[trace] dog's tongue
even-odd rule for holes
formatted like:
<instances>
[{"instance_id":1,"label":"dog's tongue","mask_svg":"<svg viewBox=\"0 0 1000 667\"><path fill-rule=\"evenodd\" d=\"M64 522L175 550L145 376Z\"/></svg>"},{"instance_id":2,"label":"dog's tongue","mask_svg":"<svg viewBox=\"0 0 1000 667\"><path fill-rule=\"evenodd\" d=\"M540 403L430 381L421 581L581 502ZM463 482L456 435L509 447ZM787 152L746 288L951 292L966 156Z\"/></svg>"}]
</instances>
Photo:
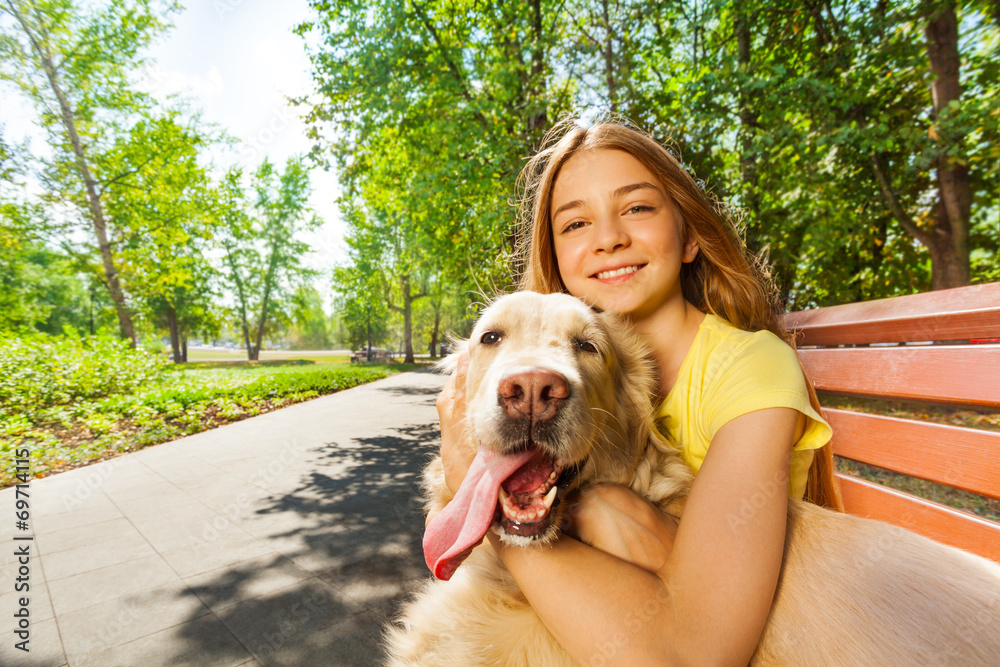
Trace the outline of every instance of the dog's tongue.
<instances>
[{"instance_id":1,"label":"dog's tongue","mask_svg":"<svg viewBox=\"0 0 1000 667\"><path fill-rule=\"evenodd\" d=\"M469 469L468 473L454 498L427 526L423 540L423 548L427 565L438 579L449 580L456 569L485 535L494 517L500 485L535 455L535 451L529 450L510 455L498 455L484 448L480 448Z\"/></svg>"}]
</instances>

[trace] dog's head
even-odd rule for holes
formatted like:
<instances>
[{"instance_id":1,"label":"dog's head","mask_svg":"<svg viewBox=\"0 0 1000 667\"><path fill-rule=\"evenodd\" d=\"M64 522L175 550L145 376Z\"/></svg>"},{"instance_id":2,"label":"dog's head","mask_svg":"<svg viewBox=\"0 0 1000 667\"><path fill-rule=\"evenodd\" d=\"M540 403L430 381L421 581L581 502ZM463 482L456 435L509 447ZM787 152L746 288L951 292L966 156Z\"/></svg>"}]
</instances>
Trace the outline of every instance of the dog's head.
<instances>
[{"instance_id":1,"label":"dog's head","mask_svg":"<svg viewBox=\"0 0 1000 667\"><path fill-rule=\"evenodd\" d=\"M596 312L571 295L520 292L497 299L483 314L468 340L460 343L452 359L465 352L470 356L466 385L466 433L478 447L478 455L454 500L432 521L425 536L425 556L438 578L447 578L491 525L507 543L524 545L556 539L563 513L561 502L566 493L581 483L611 482L630 483L651 437L652 401L656 388L654 368L637 336L616 316Z\"/></svg>"}]
</instances>

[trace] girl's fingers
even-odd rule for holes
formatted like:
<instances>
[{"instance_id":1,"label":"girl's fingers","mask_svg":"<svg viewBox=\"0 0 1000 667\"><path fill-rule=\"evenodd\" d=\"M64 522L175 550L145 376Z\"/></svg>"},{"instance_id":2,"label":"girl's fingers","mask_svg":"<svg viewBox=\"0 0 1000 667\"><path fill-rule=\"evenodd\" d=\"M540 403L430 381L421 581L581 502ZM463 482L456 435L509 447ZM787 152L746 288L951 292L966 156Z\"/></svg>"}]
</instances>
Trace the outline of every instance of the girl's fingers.
<instances>
[{"instance_id":1,"label":"girl's fingers","mask_svg":"<svg viewBox=\"0 0 1000 667\"><path fill-rule=\"evenodd\" d=\"M452 375L455 382L455 388L457 393L461 395L461 400L464 402L465 383L470 361L469 353L465 352L460 355L455 371Z\"/></svg>"},{"instance_id":2,"label":"girl's fingers","mask_svg":"<svg viewBox=\"0 0 1000 667\"><path fill-rule=\"evenodd\" d=\"M476 451L465 441L463 424L465 417L465 382L469 361L468 354L463 354L459 359L458 365L446 384L436 403L439 415L442 439L441 454L444 466L446 484L452 493L456 492L467 473Z\"/></svg>"}]
</instances>

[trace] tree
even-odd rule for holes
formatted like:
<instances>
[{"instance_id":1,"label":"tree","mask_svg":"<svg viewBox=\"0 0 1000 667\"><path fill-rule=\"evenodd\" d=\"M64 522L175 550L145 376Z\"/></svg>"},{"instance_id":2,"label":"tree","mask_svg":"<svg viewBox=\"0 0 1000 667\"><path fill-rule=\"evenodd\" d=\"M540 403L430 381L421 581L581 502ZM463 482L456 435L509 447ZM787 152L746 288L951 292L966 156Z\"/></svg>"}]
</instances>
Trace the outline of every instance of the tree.
<instances>
[{"instance_id":1,"label":"tree","mask_svg":"<svg viewBox=\"0 0 1000 667\"><path fill-rule=\"evenodd\" d=\"M650 127L665 127L674 135L686 160L708 175L716 193L743 207L750 245L768 252L784 292L793 307L852 301L968 282L949 267L967 265L971 248L961 249L963 220L984 220L976 211L996 210L998 196L987 177L997 162L997 116L989 111L998 104L996 30L975 2L956 7L954 3L814 2L778 3L751 1L659 5L653 13L655 30L642 55L647 66L636 69L636 104L624 110ZM945 41L954 65L961 54L963 85L976 92L974 98L955 99L940 112L935 110L932 89L948 78L957 79L958 70L937 75L927 36L934 22L950 22L949 11L961 19ZM960 183L963 164L968 174L971 206L946 219L942 207L950 198L938 177L954 167ZM984 234L972 233L973 244L988 243Z\"/></svg>"},{"instance_id":2,"label":"tree","mask_svg":"<svg viewBox=\"0 0 1000 667\"><path fill-rule=\"evenodd\" d=\"M394 169L406 175L408 206L395 208L391 225L437 227L437 232L424 238L437 244L424 252L435 252L461 284L473 285L480 281L510 281L502 250L512 244L510 197L522 158L532 151L552 117L567 108L567 90L550 91L551 52L555 47L553 14L559 5L541 0L511 3L430 2L416 3L375 2L359 13L351 2L315 2L316 19L297 28L300 34L316 33L323 43L311 56L318 95L298 101L307 107L310 136L318 142L314 157L323 163L335 162L344 184L357 186L350 207L385 189L384 174L395 160L405 160ZM366 178L381 184L364 189ZM423 210L410 216L409 203ZM325 127L336 126L336 134L327 136Z\"/></svg>"},{"instance_id":3,"label":"tree","mask_svg":"<svg viewBox=\"0 0 1000 667\"><path fill-rule=\"evenodd\" d=\"M300 158L289 158L283 173L279 173L267 159L251 176L251 202L243 189L241 171L231 170L220 187L219 216L221 221L218 242L224 254L222 277L235 294L237 315L249 360L258 360L265 331L274 320L282 301L291 291L294 282L310 273L300 262L308 247L294 237L298 232L318 227L321 221L307 208L310 189L308 171Z\"/></svg>"},{"instance_id":4,"label":"tree","mask_svg":"<svg viewBox=\"0 0 1000 667\"><path fill-rule=\"evenodd\" d=\"M169 331L174 362L186 362L186 342L192 332L215 332L218 326L211 283L213 273L206 255L217 223L209 176L199 161L199 152L213 140L200 132L195 123L183 124L178 113L169 111L142 119L104 155L104 163L117 173L128 174L128 187L111 190L105 195L107 212L117 221L116 247L121 274L130 286L135 307L141 306L151 320Z\"/></svg>"},{"instance_id":5,"label":"tree","mask_svg":"<svg viewBox=\"0 0 1000 667\"><path fill-rule=\"evenodd\" d=\"M893 3L871 0L782 2L710 0L667 2L661 0L480 3L431 0L415 3L374 2L358 13L351 2L315 2L316 19L298 30L320 36L323 45L312 54L316 92L307 103L317 161L334 164L349 187L350 206L366 210L366 223L421 228L422 243L441 243L443 278L470 292L477 276L488 286L504 283L512 234L509 208L496 205L514 194L514 178L524 158L534 152L541 130L566 109L617 111L650 130L698 174L716 196L739 207L749 246L769 257L788 306L797 308L906 293L961 281L970 256L977 257L978 279L990 274L987 259L996 256L997 173L1000 119L994 112L998 102L998 26L986 3L919 0ZM405 183L406 193L383 223L385 191ZM385 178L389 164L405 177L402 182Z\"/></svg>"},{"instance_id":6,"label":"tree","mask_svg":"<svg viewBox=\"0 0 1000 667\"><path fill-rule=\"evenodd\" d=\"M54 157L46 164L50 198L73 204L89 224L100 257L105 283L115 305L122 337L135 342L135 329L116 263L105 203L105 193L128 175L103 170L102 155L115 138L122 134L137 114L150 107L150 101L131 87L129 74L142 64L141 50L166 28L163 17L178 7L173 3L158 3L151 0L130 0L98 8L79 6L68 0L3 0L0 11L7 20L0 38L0 58L4 62L2 76L14 82L36 105L41 126L47 130Z\"/></svg>"},{"instance_id":7,"label":"tree","mask_svg":"<svg viewBox=\"0 0 1000 667\"><path fill-rule=\"evenodd\" d=\"M332 335L329 318L323 308L323 302L320 295L314 287L306 285L298 285L292 298L291 319L292 325L285 337L290 341L292 349L305 350L322 350L329 349L332 343Z\"/></svg>"},{"instance_id":8,"label":"tree","mask_svg":"<svg viewBox=\"0 0 1000 667\"><path fill-rule=\"evenodd\" d=\"M383 342L388 334L388 316L380 274L371 267L365 267L363 260L359 263L356 258L352 266L335 268L333 277L334 282L340 292L337 302L337 308L341 321L347 328L347 341L352 350L363 346L368 352L368 361L372 361L372 352L375 346Z\"/></svg>"}]
</instances>

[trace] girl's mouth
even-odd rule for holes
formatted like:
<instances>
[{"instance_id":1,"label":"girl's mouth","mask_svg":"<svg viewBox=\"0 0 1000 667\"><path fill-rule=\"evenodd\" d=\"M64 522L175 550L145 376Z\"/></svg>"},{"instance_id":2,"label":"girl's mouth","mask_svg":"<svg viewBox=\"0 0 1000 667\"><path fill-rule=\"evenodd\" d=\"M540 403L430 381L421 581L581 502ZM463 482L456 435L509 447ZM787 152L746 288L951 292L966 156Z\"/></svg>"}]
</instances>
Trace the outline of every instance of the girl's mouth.
<instances>
[{"instance_id":1,"label":"girl's mouth","mask_svg":"<svg viewBox=\"0 0 1000 667\"><path fill-rule=\"evenodd\" d=\"M632 275L646 266L646 264L634 264L613 269L601 271L590 276L606 283L612 283L623 282L631 278Z\"/></svg>"}]
</instances>

